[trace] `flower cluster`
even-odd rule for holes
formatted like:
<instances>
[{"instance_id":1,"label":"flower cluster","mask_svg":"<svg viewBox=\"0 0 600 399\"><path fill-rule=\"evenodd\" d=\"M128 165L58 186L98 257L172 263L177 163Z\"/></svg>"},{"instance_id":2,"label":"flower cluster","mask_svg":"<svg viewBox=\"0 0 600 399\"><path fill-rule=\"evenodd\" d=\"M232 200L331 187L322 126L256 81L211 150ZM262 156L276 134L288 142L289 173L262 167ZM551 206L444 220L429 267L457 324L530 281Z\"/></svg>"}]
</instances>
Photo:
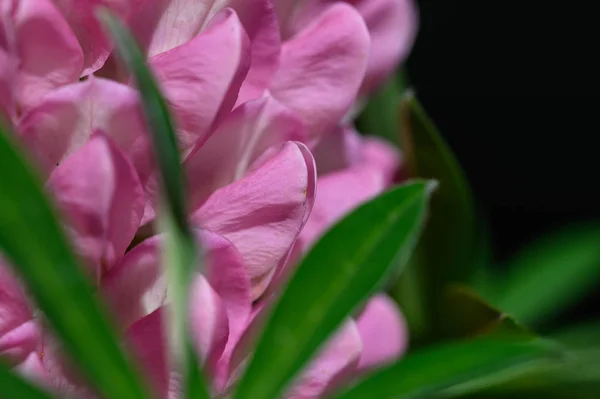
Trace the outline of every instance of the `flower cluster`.
<instances>
[{"instance_id":1,"label":"flower cluster","mask_svg":"<svg viewBox=\"0 0 600 399\"><path fill-rule=\"evenodd\" d=\"M23 148L39 171L62 216L73 245L117 327L159 398L179 398L180 376L168 367L162 316L169 302L169 289L158 254L163 236L153 231L157 197L157 173L137 94L94 13L99 5L106 6L125 21L142 48L174 115L187 184L189 216L207 259L206 270L192 281L190 316L194 340L215 393L228 390L249 352L246 339L290 269L331 224L362 202L383 191L391 183L401 160L399 154L384 142L356 134L346 116L363 96L379 85L409 52L416 30L416 11L411 0L3 0L0 4L0 117L13 127ZM347 321L298 379L288 394L288 398L316 398L341 380L400 356L407 342L402 317L390 299L381 293L370 300L361 312ZM51 390L80 397L93 396L72 367L6 264L0 264L0 358Z\"/></svg>"}]
</instances>

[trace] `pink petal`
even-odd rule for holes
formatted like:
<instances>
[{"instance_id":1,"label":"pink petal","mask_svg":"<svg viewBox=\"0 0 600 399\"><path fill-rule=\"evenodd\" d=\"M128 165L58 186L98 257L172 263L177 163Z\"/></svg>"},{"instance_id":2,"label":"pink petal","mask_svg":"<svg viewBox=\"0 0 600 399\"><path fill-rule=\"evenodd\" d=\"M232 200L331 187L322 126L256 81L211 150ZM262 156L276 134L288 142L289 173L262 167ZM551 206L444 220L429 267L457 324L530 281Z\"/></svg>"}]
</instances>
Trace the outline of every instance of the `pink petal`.
<instances>
[{"instance_id":1,"label":"pink petal","mask_svg":"<svg viewBox=\"0 0 600 399\"><path fill-rule=\"evenodd\" d=\"M313 158L303 144L288 142L273 156L243 178L216 191L192 216L192 220L204 228L218 233L231 240L243 256L252 284L252 299L258 298L265 288L265 282L271 279L278 264L286 258L311 209L315 191L315 171Z\"/></svg>"},{"instance_id":2,"label":"pink petal","mask_svg":"<svg viewBox=\"0 0 600 399\"><path fill-rule=\"evenodd\" d=\"M374 137L362 138L362 143L360 151L360 162L376 169L382 173L386 184L391 184L398 169L401 165L402 157L398 150L392 145L385 140Z\"/></svg>"},{"instance_id":3,"label":"pink petal","mask_svg":"<svg viewBox=\"0 0 600 399\"><path fill-rule=\"evenodd\" d=\"M145 2L149 5L145 7L145 11L152 12L154 15L148 19L135 21L137 35L148 48L148 56L153 56L168 51L186 43L191 40L200 33L206 21L212 6L215 0L153 0ZM145 32L139 32L142 28L141 24L149 24L154 25L153 20L155 18L159 19L154 30L150 31L145 27ZM159 16L154 13L160 11Z\"/></svg>"},{"instance_id":4,"label":"pink petal","mask_svg":"<svg viewBox=\"0 0 600 399\"><path fill-rule=\"evenodd\" d=\"M365 93L371 90L384 81L408 56L416 37L418 29L418 12L415 0L361 0L355 5L363 17L369 30L372 44L367 73L361 91Z\"/></svg>"},{"instance_id":5,"label":"pink petal","mask_svg":"<svg viewBox=\"0 0 600 399\"><path fill-rule=\"evenodd\" d=\"M367 305L358 319L357 324L358 328L363 344L363 350L360 358L359 369L364 370L383 365L398 359L406 350L408 342L408 335L406 323L397 306L393 300L384 294L380 294L372 298Z\"/></svg>"},{"instance_id":6,"label":"pink petal","mask_svg":"<svg viewBox=\"0 0 600 399\"><path fill-rule=\"evenodd\" d=\"M139 244L129 251L123 259L102 281L102 296L106 299L118 325L126 327L164 305L168 300L168 290L165 273L160 266L159 251L163 235L152 237ZM200 231L197 237L204 250L207 261L206 277L212 288L222 300L228 314L230 335L234 338L241 334L250 311L250 283L241 256L229 241L214 233Z\"/></svg>"},{"instance_id":7,"label":"pink petal","mask_svg":"<svg viewBox=\"0 0 600 399\"><path fill-rule=\"evenodd\" d=\"M158 77L175 116L178 127L178 134L181 148L186 155L196 143L205 141L215 124L232 109L236 101L238 92L249 66L249 43L240 21L232 10L226 9L215 16L206 30L187 43L151 58L150 63Z\"/></svg>"},{"instance_id":8,"label":"pink petal","mask_svg":"<svg viewBox=\"0 0 600 399\"><path fill-rule=\"evenodd\" d=\"M24 361L14 368L14 371L18 374L24 377L30 381L37 383L41 388L50 388L49 383L48 376L39 355L35 352L31 352Z\"/></svg>"},{"instance_id":9,"label":"pink petal","mask_svg":"<svg viewBox=\"0 0 600 399\"><path fill-rule=\"evenodd\" d=\"M324 135L312 151L316 162L318 172L320 176L343 169L355 164L360 160L361 156L362 139L353 129L341 126L337 126L334 130Z\"/></svg>"},{"instance_id":10,"label":"pink petal","mask_svg":"<svg viewBox=\"0 0 600 399\"><path fill-rule=\"evenodd\" d=\"M313 210L305 226L300 235L300 240L305 251L309 247L338 220L364 202L370 199L383 191L385 187L385 182L382 174L373 168L360 165L319 177L317 189L317 196Z\"/></svg>"},{"instance_id":11,"label":"pink petal","mask_svg":"<svg viewBox=\"0 0 600 399\"><path fill-rule=\"evenodd\" d=\"M96 270L98 279L122 256L134 237L143 213L143 191L136 173L132 165L115 145L104 134L95 134L84 146L68 158L53 172L48 181L47 186L53 193L59 206L65 213L67 222L72 232L78 250L91 267Z\"/></svg>"},{"instance_id":12,"label":"pink petal","mask_svg":"<svg viewBox=\"0 0 600 399\"><path fill-rule=\"evenodd\" d=\"M362 18L353 7L340 3L336 3L324 12L306 28L284 44L282 51L280 68L270 89L274 97L299 112L309 129L311 138L317 138L322 134L333 129L354 102L366 70L370 45L368 32Z\"/></svg>"},{"instance_id":13,"label":"pink petal","mask_svg":"<svg viewBox=\"0 0 600 399\"><path fill-rule=\"evenodd\" d=\"M281 48L281 41L278 21L271 0L229 0L227 5L236 11L251 41L251 65L240 91L238 99L238 104L261 96L269 86L278 68Z\"/></svg>"},{"instance_id":14,"label":"pink petal","mask_svg":"<svg viewBox=\"0 0 600 399\"><path fill-rule=\"evenodd\" d=\"M104 79L89 77L86 81L66 86L47 95L39 106L34 108L24 115L19 124L19 130L25 145L43 174L48 175L69 155L85 144L94 131L100 130L106 133L132 161L142 180L146 178L150 169L151 159L150 143L147 137L136 91L124 85Z\"/></svg>"},{"instance_id":15,"label":"pink petal","mask_svg":"<svg viewBox=\"0 0 600 399\"><path fill-rule=\"evenodd\" d=\"M267 96L244 104L234 110L204 145L199 145L185 162L185 167L187 171L191 209L196 209L198 205L217 189L222 187L242 177L250 167L267 148L285 141L301 141L304 137L304 128L296 115L271 97Z\"/></svg>"},{"instance_id":16,"label":"pink petal","mask_svg":"<svg viewBox=\"0 0 600 399\"><path fill-rule=\"evenodd\" d=\"M51 0L19 0L14 14L16 43L20 61L17 87L19 102L24 110L38 104L43 96L52 90L66 84L78 81L83 67L83 53L75 35Z\"/></svg>"},{"instance_id":17,"label":"pink petal","mask_svg":"<svg viewBox=\"0 0 600 399\"><path fill-rule=\"evenodd\" d=\"M97 18L95 13L100 6L106 7L119 16L126 19L130 11L131 0L53 0L56 5L69 23L78 40L83 51L84 61L83 63L84 69L81 76L85 76L101 68L108 57L112 46Z\"/></svg>"},{"instance_id":18,"label":"pink petal","mask_svg":"<svg viewBox=\"0 0 600 399\"><path fill-rule=\"evenodd\" d=\"M12 363L18 363L24 360L36 347L38 340L38 334L32 323L33 315L20 283L11 272L6 264L5 265L0 258L0 357L4 360L8 360Z\"/></svg>"},{"instance_id":19,"label":"pink petal","mask_svg":"<svg viewBox=\"0 0 600 399\"><path fill-rule=\"evenodd\" d=\"M13 36L9 30L10 22L9 18L10 12L7 5L0 5L0 117L7 123L11 123L15 116L14 89L14 81L18 62L15 55Z\"/></svg>"},{"instance_id":20,"label":"pink petal","mask_svg":"<svg viewBox=\"0 0 600 399\"><path fill-rule=\"evenodd\" d=\"M362 348L361 338L355 323L349 320L331 340L325 345L324 349L312 363L308 367L286 396L287 399L313 399L319 397L353 372L358 364Z\"/></svg>"}]
</instances>

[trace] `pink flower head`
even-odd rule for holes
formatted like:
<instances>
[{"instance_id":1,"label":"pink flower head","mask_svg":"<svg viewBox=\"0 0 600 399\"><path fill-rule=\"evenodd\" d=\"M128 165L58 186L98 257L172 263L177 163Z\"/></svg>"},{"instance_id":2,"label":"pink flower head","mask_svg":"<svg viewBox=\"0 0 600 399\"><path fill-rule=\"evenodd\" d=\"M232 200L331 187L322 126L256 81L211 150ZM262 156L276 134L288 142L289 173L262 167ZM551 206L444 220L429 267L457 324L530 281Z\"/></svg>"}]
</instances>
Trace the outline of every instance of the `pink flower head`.
<instances>
[{"instance_id":1,"label":"pink flower head","mask_svg":"<svg viewBox=\"0 0 600 399\"><path fill-rule=\"evenodd\" d=\"M97 5L107 6L125 20L139 41L174 115L187 187L190 220L208 257L205 273L195 275L189 300L193 339L216 394L234 385L249 350L246 340L263 309L301 255L338 219L388 186L400 162L399 153L379 140L361 137L342 121L361 92L380 81L406 55L414 34L414 11L409 1L375 0L337 2L305 1L289 17L281 12L286 2L265 0L9 0L0 3L0 117L12 124L57 205L72 244L126 343L160 398L179 398L180 374L167 368L167 345L162 320L171 299L158 252L164 237L152 231L158 189L156 168L137 93L112 51L112 45L94 16ZM362 312L344 324L293 385L288 398L318 398L345 379L399 357L407 344L404 322L394 303L382 294L372 298ZM94 397L74 367L67 362L59 344L41 323L18 280L0 264L0 357L60 394Z\"/></svg>"}]
</instances>

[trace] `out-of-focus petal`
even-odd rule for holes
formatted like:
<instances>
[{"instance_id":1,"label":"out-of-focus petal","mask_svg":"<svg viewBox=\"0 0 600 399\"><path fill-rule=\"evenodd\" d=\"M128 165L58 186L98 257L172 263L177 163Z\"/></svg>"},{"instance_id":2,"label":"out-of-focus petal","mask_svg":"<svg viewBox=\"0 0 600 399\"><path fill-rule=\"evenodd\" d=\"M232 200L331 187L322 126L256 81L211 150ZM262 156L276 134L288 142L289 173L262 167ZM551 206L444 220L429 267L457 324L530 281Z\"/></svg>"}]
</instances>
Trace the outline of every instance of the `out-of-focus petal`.
<instances>
[{"instance_id":1,"label":"out-of-focus petal","mask_svg":"<svg viewBox=\"0 0 600 399\"><path fill-rule=\"evenodd\" d=\"M361 157L362 138L352 129L342 126L337 126L334 130L324 135L317 145L312 150L319 175L322 176L328 173L341 170L351 166L357 163Z\"/></svg>"},{"instance_id":2,"label":"out-of-focus petal","mask_svg":"<svg viewBox=\"0 0 600 399\"><path fill-rule=\"evenodd\" d=\"M359 205L375 196L383 191L385 187L385 182L381 173L372 168L360 165L319 177L318 181L316 201L311 214L305 226L300 235L300 240L304 250L309 247L338 220Z\"/></svg>"},{"instance_id":3,"label":"out-of-focus petal","mask_svg":"<svg viewBox=\"0 0 600 399\"><path fill-rule=\"evenodd\" d=\"M131 160L143 181L150 169L151 159L150 143L147 137L136 91L128 86L105 79L89 77L86 81L66 86L47 95L40 104L25 114L19 124L19 130L25 145L42 173L47 176L69 155L85 144L93 132L100 130L108 135Z\"/></svg>"},{"instance_id":4,"label":"out-of-focus petal","mask_svg":"<svg viewBox=\"0 0 600 399\"><path fill-rule=\"evenodd\" d=\"M84 259L93 270L97 280L124 255L125 251L130 244L138 228L143 212L144 203L143 191L136 173L132 165L115 145L103 133L94 134L84 146L69 157L58 167L54 170L46 185L53 194L64 213L76 247Z\"/></svg>"},{"instance_id":5,"label":"out-of-focus petal","mask_svg":"<svg viewBox=\"0 0 600 399\"><path fill-rule=\"evenodd\" d=\"M32 312L25 297L22 287L19 282L0 258L0 359L13 363L21 363L31 352L35 350L39 336L37 329L32 321L33 317Z\"/></svg>"},{"instance_id":6,"label":"out-of-focus petal","mask_svg":"<svg viewBox=\"0 0 600 399\"><path fill-rule=\"evenodd\" d=\"M27 109L38 104L42 97L50 91L63 85L75 82L79 79L83 66L83 54L80 46L73 32L51 0L19 0L13 13L15 34L17 50L20 62L18 80L16 86L18 90L17 94L21 109Z\"/></svg>"},{"instance_id":7,"label":"out-of-focus petal","mask_svg":"<svg viewBox=\"0 0 600 399\"><path fill-rule=\"evenodd\" d=\"M355 5L363 17L368 27L372 43L368 68L361 92L366 93L381 83L394 71L397 66L407 58L415 40L418 28L418 11L414 0L360 0Z\"/></svg>"},{"instance_id":8,"label":"out-of-focus petal","mask_svg":"<svg viewBox=\"0 0 600 399\"><path fill-rule=\"evenodd\" d=\"M369 35L363 20L359 13L351 6L341 3L337 3L328 8L313 22L283 45L280 68L270 89L274 97L295 110L301 115L309 130L311 138L316 138L334 128L354 102L366 70L370 45Z\"/></svg>"},{"instance_id":9,"label":"out-of-focus petal","mask_svg":"<svg viewBox=\"0 0 600 399\"><path fill-rule=\"evenodd\" d=\"M279 263L288 253L310 212L315 192L316 176L313 159L306 147L298 143L288 142L273 156L243 178L216 191L192 216L192 220L203 228L219 233L232 241L243 257L252 283L253 299L258 298L265 288L265 280L270 280Z\"/></svg>"},{"instance_id":10,"label":"out-of-focus petal","mask_svg":"<svg viewBox=\"0 0 600 399\"><path fill-rule=\"evenodd\" d=\"M180 146L185 156L195 144L206 141L215 123L232 110L237 98L237 94L249 67L250 59L248 38L236 14L231 9L226 9L215 16L206 30L187 43L151 58L150 64L156 73L176 119Z\"/></svg>"},{"instance_id":11,"label":"out-of-focus petal","mask_svg":"<svg viewBox=\"0 0 600 399\"><path fill-rule=\"evenodd\" d=\"M26 378L30 381L37 383L41 388L51 388L49 385L48 376L38 353L32 351L23 362L18 365L14 367L13 371Z\"/></svg>"},{"instance_id":12,"label":"out-of-focus petal","mask_svg":"<svg viewBox=\"0 0 600 399\"><path fill-rule=\"evenodd\" d=\"M336 335L325 344L324 349L309 365L308 367L294 384L291 390L286 396L287 399L309 399L318 398L353 373L359 361L362 348L361 338L355 323L353 321L349 321L344 324Z\"/></svg>"},{"instance_id":13,"label":"out-of-focus petal","mask_svg":"<svg viewBox=\"0 0 600 399\"><path fill-rule=\"evenodd\" d=\"M362 141L360 151L360 162L376 169L382 173L386 184L392 183L395 175L401 165L402 158L400 153L395 147L384 140L374 137L362 138Z\"/></svg>"},{"instance_id":14,"label":"out-of-focus petal","mask_svg":"<svg viewBox=\"0 0 600 399\"><path fill-rule=\"evenodd\" d=\"M358 366L361 371L375 367L384 365L395 360L401 356L407 348L408 340L408 335L406 323L398 307L393 300L384 294L380 294L371 299L361 314L357 321L358 330L363 343L363 348Z\"/></svg>"},{"instance_id":15,"label":"out-of-focus petal","mask_svg":"<svg viewBox=\"0 0 600 399\"><path fill-rule=\"evenodd\" d=\"M131 10L132 0L53 0L56 5L70 25L78 40L83 51L84 60L83 64L84 68L81 75L85 76L90 74L101 68L108 57L112 48L110 40L104 31L96 15L97 9L102 6L106 7L121 18L126 19Z\"/></svg>"},{"instance_id":16,"label":"out-of-focus petal","mask_svg":"<svg viewBox=\"0 0 600 399\"><path fill-rule=\"evenodd\" d=\"M14 30L8 28L13 26L10 19L11 10L8 3L0 5L0 116L4 121L4 123L11 123L15 117L14 88L14 83L16 74L17 60L15 56L14 41Z\"/></svg>"}]
</instances>

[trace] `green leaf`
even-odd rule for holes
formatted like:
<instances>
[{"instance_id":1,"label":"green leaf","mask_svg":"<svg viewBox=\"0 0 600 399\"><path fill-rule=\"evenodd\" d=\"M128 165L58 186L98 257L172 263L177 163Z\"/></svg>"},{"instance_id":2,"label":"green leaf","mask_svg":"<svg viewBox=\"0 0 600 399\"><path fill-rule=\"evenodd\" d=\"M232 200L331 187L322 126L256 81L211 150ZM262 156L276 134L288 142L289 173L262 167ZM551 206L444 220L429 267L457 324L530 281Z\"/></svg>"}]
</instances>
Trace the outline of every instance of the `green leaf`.
<instances>
[{"instance_id":1,"label":"green leaf","mask_svg":"<svg viewBox=\"0 0 600 399\"><path fill-rule=\"evenodd\" d=\"M26 284L29 292L64 345L80 368L107 398L139 399L147 398L146 391L120 347L109 321L94 298L90 284L77 261L58 222L54 211L45 195L42 184L18 151L16 144L5 130L0 131L0 249Z\"/></svg>"},{"instance_id":2,"label":"green leaf","mask_svg":"<svg viewBox=\"0 0 600 399\"><path fill-rule=\"evenodd\" d=\"M12 399L16 398L31 399L53 399L52 395L31 384L31 383L14 374L3 366L0 364L0 399Z\"/></svg>"},{"instance_id":3,"label":"green leaf","mask_svg":"<svg viewBox=\"0 0 600 399\"><path fill-rule=\"evenodd\" d=\"M475 291L464 285L453 284L446 287L444 299L444 310L440 324L445 329L440 334L449 339L457 339L496 335L503 336L510 336L526 338L534 338L533 334L521 326L506 313L485 302Z\"/></svg>"},{"instance_id":4,"label":"green leaf","mask_svg":"<svg viewBox=\"0 0 600 399\"><path fill-rule=\"evenodd\" d=\"M400 96L404 89L404 80L392 75L369 99L365 107L359 116L356 123L359 131L363 133L382 137L390 142L398 145L398 124L397 111L400 100Z\"/></svg>"},{"instance_id":5,"label":"green leaf","mask_svg":"<svg viewBox=\"0 0 600 399\"><path fill-rule=\"evenodd\" d=\"M509 271L504 281L500 280L497 291L499 295L494 302L499 307L510 313L520 322L530 325L540 324L567 307L598 284L600 280L600 225L577 225L546 235L527 247L507 265Z\"/></svg>"},{"instance_id":6,"label":"green leaf","mask_svg":"<svg viewBox=\"0 0 600 399\"><path fill-rule=\"evenodd\" d=\"M474 273L474 269L478 262L478 239L475 206L468 183L458 163L436 128L416 99L413 92L409 91L403 96L400 107L401 132L407 175L412 178L435 178L440 184L439 192L431 199L431 217L408 267L415 270L405 278L413 278L408 282L398 282L401 287L412 286L413 298L406 298L406 293L396 296L403 308L406 302L419 312L418 317L426 325L419 330L410 329L419 341L419 335L434 336L439 329L438 318L443 301L442 294L447 283L469 282ZM411 313L406 317L411 325Z\"/></svg>"},{"instance_id":7,"label":"green leaf","mask_svg":"<svg viewBox=\"0 0 600 399\"><path fill-rule=\"evenodd\" d=\"M320 346L340 325L342 321L356 309L395 272L399 272L409 256L416 242L425 218L428 197L433 184L424 182L413 182L387 192L361 206L334 226L313 248L300 264L286 288L282 288L282 297L275 305L252 359L234 397L238 399L273 399L279 397L287 386Z\"/></svg>"},{"instance_id":8,"label":"green leaf","mask_svg":"<svg viewBox=\"0 0 600 399\"><path fill-rule=\"evenodd\" d=\"M541 341L494 340L484 339L431 347L412 353L390 366L375 372L344 393L337 395L334 399L361 399L366 398L389 399L409 399L439 397L449 398L468 393L469 389L478 390L483 382L492 383L495 378L503 379L512 372L528 365L559 361L556 347Z\"/></svg>"},{"instance_id":9,"label":"green leaf","mask_svg":"<svg viewBox=\"0 0 600 399\"><path fill-rule=\"evenodd\" d=\"M172 367L182 371L184 378L184 393L187 398L209 398L208 390L200 372L198 361L199 355L191 342L190 335L188 300L189 288L194 272L201 272L201 264L195 238L187 221L184 186L184 180L174 125L165 101L159 90L154 77L145 62L144 57L132 36L121 22L105 9L99 15L112 37L116 47L128 70L133 77L139 91L144 114L151 136L161 178L162 196L158 219L160 230L166 232L166 241L162 253L162 263L166 268L169 284L170 310L166 323L169 339Z\"/></svg>"}]
</instances>

